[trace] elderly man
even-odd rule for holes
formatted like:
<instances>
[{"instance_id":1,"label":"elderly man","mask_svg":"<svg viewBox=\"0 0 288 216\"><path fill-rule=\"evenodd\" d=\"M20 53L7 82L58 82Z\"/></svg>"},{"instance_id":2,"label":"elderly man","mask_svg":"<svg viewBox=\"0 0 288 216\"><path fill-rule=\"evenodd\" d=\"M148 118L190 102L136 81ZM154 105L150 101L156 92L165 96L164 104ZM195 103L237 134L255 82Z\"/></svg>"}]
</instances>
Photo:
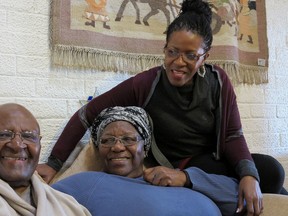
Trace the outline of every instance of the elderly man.
<instances>
[{"instance_id":1,"label":"elderly man","mask_svg":"<svg viewBox=\"0 0 288 216\"><path fill-rule=\"evenodd\" d=\"M237 211L238 193L238 181L234 179L219 175L208 174L195 167L188 168L183 171L160 166L149 168L143 171L143 161L145 156L147 156L151 143L151 126L146 113L142 108L132 106L130 107L115 107L104 109L97 117L94 121L91 134L94 145L98 148L100 160L103 165L103 172L83 172L57 182L52 187L75 197L75 199L89 209L92 215L135 215L139 216L178 215L216 216L221 215L233 215Z\"/></svg>"},{"instance_id":2,"label":"elderly man","mask_svg":"<svg viewBox=\"0 0 288 216\"><path fill-rule=\"evenodd\" d=\"M35 118L27 109L22 106L17 104L10 103L8 104L0 105L0 192L0 215L19 216L42 216L49 215L74 216L91 215L86 208L77 203L75 199L68 195L62 193L53 189L49 186L34 172L38 163L41 146L40 145L41 136L39 126Z\"/></svg>"}]
</instances>

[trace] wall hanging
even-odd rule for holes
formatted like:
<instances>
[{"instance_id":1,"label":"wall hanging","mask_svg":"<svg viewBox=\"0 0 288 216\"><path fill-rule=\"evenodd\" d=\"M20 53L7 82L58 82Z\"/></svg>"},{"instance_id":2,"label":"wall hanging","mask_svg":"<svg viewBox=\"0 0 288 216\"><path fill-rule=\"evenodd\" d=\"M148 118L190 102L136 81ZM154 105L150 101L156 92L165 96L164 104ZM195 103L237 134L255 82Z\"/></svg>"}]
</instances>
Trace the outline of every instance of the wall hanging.
<instances>
[{"instance_id":1,"label":"wall hanging","mask_svg":"<svg viewBox=\"0 0 288 216\"><path fill-rule=\"evenodd\" d=\"M165 40L165 31L167 26L177 15L179 11L181 0L63 0L52 0L51 19L51 28L52 65L57 66L83 68L92 68L103 71L118 71L136 73L163 63L163 48ZM208 62L218 65L225 69L234 84L240 83L257 84L268 82L268 53L266 27L265 0L210 0L213 13L212 26L214 39Z\"/></svg>"}]
</instances>

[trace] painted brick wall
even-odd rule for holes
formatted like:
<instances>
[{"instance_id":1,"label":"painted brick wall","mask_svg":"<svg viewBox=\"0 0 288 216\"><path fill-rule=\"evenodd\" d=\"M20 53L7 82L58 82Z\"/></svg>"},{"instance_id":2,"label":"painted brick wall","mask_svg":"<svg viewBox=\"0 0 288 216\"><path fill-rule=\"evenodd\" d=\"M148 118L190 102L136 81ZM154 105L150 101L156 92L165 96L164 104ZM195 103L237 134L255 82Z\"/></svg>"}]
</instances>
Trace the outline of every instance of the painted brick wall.
<instances>
[{"instance_id":1,"label":"painted brick wall","mask_svg":"<svg viewBox=\"0 0 288 216\"><path fill-rule=\"evenodd\" d=\"M50 0L28 0L22 1L0 0L0 7L0 103L15 102L22 104L32 111L38 119L43 134L41 157L42 163L46 160L57 138L67 121L80 106L79 100L85 100L88 95L93 95L95 88L101 93L108 90L126 78L130 75L117 73L60 69L51 69L50 64L49 35L49 16ZM252 152L258 152L273 155L282 163L288 174L288 90L287 86L288 80L287 70L288 66L288 7L287 0L266 0L270 64L269 73L269 84L255 86L242 85L234 87L237 95L244 130L248 144ZM84 141L88 139L89 135L85 135ZM288 189L288 178L285 185Z\"/></svg>"}]
</instances>

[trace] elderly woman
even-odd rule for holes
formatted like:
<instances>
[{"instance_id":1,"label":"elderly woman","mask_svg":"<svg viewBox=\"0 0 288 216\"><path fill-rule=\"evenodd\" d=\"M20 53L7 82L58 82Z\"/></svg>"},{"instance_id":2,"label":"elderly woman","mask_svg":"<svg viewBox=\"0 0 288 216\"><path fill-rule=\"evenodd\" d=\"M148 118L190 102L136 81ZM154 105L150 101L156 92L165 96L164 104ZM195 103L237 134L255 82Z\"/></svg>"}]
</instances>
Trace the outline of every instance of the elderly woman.
<instances>
[{"instance_id":1,"label":"elderly woman","mask_svg":"<svg viewBox=\"0 0 288 216\"><path fill-rule=\"evenodd\" d=\"M103 166L103 172L85 172L71 176L52 185L56 189L73 196L77 201L83 205L90 211L92 215L141 215L145 216L162 215L195 215L199 216L203 215L233 215L237 210L237 197L238 185L236 180L220 175L207 174L197 168L189 168L183 171L162 167L157 167L146 169L143 173L143 161L149 150L151 143L151 124L147 114L142 108L130 106L131 107L118 107L108 108L102 111L93 123L92 130L92 139L98 150ZM156 168L158 175L154 175ZM170 187L160 187L165 185Z\"/></svg>"}]
</instances>

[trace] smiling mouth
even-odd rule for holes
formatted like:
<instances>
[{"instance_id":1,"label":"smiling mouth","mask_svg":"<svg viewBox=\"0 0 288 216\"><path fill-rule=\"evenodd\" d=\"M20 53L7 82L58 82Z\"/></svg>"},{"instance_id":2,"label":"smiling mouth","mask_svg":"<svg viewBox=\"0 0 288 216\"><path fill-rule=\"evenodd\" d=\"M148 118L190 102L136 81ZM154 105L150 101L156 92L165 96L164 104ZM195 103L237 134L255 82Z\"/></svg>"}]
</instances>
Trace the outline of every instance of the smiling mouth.
<instances>
[{"instance_id":1,"label":"smiling mouth","mask_svg":"<svg viewBox=\"0 0 288 216\"><path fill-rule=\"evenodd\" d=\"M173 77L177 79L182 79L187 73L183 71L177 70L171 70L172 74Z\"/></svg>"},{"instance_id":2,"label":"smiling mouth","mask_svg":"<svg viewBox=\"0 0 288 216\"><path fill-rule=\"evenodd\" d=\"M117 161L128 160L130 158L126 157L123 157L119 158L112 158L109 160L113 161Z\"/></svg>"},{"instance_id":3,"label":"smiling mouth","mask_svg":"<svg viewBox=\"0 0 288 216\"><path fill-rule=\"evenodd\" d=\"M25 161L28 159L24 157L7 157L3 156L0 158L7 160L16 160Z\"/></svg>"},{"instance_id":4,"label":"smiling mouth","mask_svg":"<svg viewBox=\"0 0 288 216\"><path fill-rule=\"evenodd\" d=\"M181 74L185 74L186 72L180 70L172 69L172 72L175 73Z\"/></svg>"}]
</instances>

